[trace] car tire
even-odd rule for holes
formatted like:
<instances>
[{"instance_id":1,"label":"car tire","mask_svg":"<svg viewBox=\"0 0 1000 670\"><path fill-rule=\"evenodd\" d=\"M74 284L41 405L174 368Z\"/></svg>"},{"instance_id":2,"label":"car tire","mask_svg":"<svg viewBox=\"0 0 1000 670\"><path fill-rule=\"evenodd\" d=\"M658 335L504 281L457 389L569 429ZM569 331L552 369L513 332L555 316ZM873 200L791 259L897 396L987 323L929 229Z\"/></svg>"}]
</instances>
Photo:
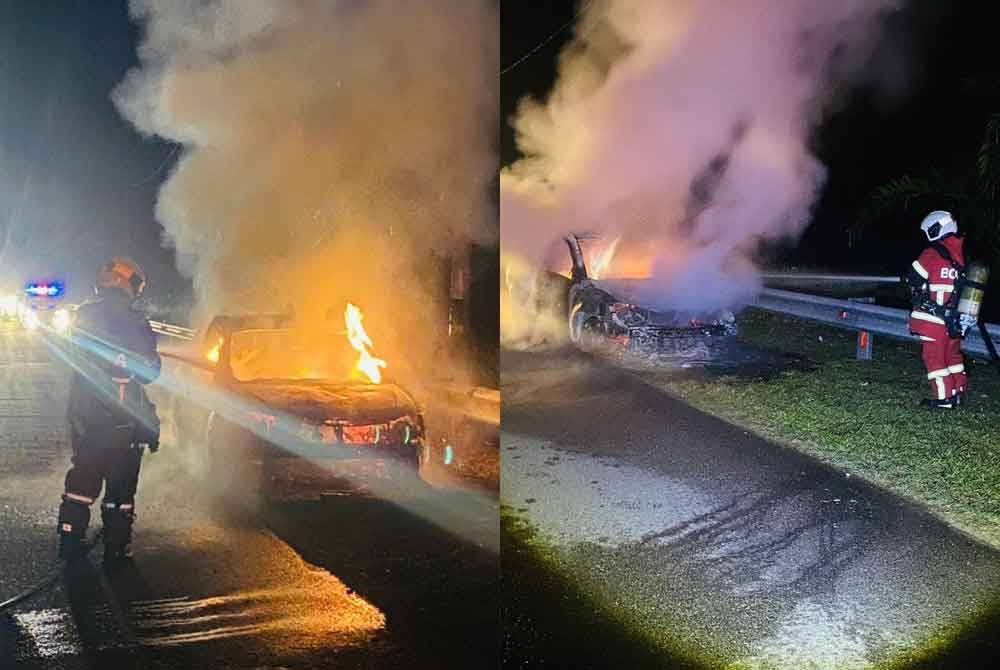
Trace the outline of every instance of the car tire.
<instances>
[{"instance_id":1,"label":"car tire","mask_svg":"<svg viewBox=\"0 0 1000 670\"><path fill-rule=\"evenodd\" d=\"M599 317L592 316L584 322L581 329L579 346L585 351L593 351L599 348L605 343L606 339Z\"/></svg>"}]
</instances>

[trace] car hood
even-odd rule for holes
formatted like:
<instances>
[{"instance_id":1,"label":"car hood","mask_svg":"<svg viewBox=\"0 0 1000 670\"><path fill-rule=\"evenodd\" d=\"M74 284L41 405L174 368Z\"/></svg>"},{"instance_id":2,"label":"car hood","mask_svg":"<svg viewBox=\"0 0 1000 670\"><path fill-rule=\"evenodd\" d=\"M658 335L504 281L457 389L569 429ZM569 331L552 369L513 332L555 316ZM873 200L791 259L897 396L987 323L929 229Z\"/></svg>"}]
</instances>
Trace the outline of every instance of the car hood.
<instances>
[{"instance_id":1,"label":"car hood","mask_svg":"<svg viewBox=\"0 0 1000 670\"><path fill-rule=\"evenodd\" d=\"M725 323L734 321L733 312L726 310L707 311L672 309L650 309L642 306L643 289L649 286L648 280L638 279L608 279L604 280L588 280L594 288L603 291L618 301L636 306L635 312L644 325L670 327L689 327L695 322L702 324Z\"/></svg>"},{"instance_id":2,"label":"car hood","mask_svg":"<svg viewBox=\"0 0 1000 670\"><path fill-rule=\"evenodd\" d=\"M239 392L258 401L269 408L317 422L328 420L345 421L354 424L384 423L406 416L416 416L419 411L413 398L396 384L386 383L377 385L358 383L340 383L308 380L296 381L261 380L239 384Z\"/></svg>"}]
</instances>

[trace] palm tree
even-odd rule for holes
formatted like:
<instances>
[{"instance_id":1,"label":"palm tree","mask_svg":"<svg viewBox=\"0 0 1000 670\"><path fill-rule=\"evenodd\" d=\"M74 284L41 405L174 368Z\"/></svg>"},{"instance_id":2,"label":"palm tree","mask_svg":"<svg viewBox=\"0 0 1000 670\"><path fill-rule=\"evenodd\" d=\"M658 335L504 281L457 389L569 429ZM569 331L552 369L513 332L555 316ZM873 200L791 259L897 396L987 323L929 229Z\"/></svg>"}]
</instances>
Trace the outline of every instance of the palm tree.
<instances>
[{"instance_id":1,"label":"palm tree","mask_svg":"<svg viewBox=\"0 0 1000 670\"><path fill-rule=\"evenodd\" d=\"M877 188L852 229L852 233L860 233L866 228L887 217L907 213L923 213L935 209L946 209L954 214L977 255L995 268L1000 266L1000 114L994 114L987 123L983 139L978 150L975 167L967 172L949 175L938 171L932 171L924 176L902 175Z\"/></svg>"}]
</instances>

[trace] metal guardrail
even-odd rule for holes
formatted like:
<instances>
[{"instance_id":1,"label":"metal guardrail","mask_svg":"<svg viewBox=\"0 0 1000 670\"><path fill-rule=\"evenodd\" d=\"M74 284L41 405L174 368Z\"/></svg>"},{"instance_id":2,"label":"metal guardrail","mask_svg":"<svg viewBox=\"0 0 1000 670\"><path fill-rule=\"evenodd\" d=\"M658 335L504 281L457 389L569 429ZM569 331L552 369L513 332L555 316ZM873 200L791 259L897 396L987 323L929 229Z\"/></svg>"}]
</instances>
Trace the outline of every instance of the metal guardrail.
<instances>
[{"instance_id":1,"label":"metal guardrail","mask_svg":"<svg viewBox=\"0 0 1000 670\"><path fill-rule=\"evenodd\" d=\"M193 340L195 335L195 331L191 329L162 322L150 320L150 324L153 331L158 334L177 338L189 341Z\"/></svg>"},{"instance_id":2,"label":"metal guardrail","mask_svg":"<svg viewBox=\"0 0 1000 670\"><path fill-rule=\"evenodd\" d=\"M885 284L897 284L901 282L901 278L896 276L850 275L826 274L780 273L761 273L760 277L766 281L792 282L796 281L805 282L846 284L855 283L870 284L874 283Z\"/></svg>"},{"instance_id":3,"label":"metal guardrail","mask_svg":"<svg viewBox=\"0 0 1000 670\"><path fill-rule=\"evenodd\" d=\"M917 342L918 338L909 332L909 311L844 299L832 298L776 289L763 289L753 305L771 312L802 318L851 330L862 331L901 340ZM965 353L980 358L989 358L989 352L978 330L973 327L962 342L962 348ZM1000 342L1000 325L987 324L987 329L994 342Z\"/></svg>"}]
</instances>

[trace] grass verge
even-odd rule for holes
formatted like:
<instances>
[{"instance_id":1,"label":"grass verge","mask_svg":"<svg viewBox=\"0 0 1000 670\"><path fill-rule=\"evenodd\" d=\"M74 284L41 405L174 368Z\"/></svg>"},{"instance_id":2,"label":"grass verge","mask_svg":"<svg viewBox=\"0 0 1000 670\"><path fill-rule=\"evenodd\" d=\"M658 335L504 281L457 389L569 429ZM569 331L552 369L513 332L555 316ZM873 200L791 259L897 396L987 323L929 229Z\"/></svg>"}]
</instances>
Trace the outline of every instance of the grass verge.
<instances>
[{"instance_id":1,"label":"grass verge","mask_svg":"<svg viewBox=\"0 0 1000 670\"><path fill-rule=\"evenodd\" d=\"M814 365L809 369L791 369L766 378L729 375L708 375L681 379L669 372L646 371L639 374L644 380L679 396L695 406L798 449L924 505L949 522L995 547L1000 547L1000 421L1000 371L990 363L967 358L966 364L970 379L970 403L960 410L931 413L917 404L929 392L917 345L876 339L873 361L855 361L856 333L751 309L740 316L741 338L751 345L809 359Z\"/></svg>"}]
</instances>

